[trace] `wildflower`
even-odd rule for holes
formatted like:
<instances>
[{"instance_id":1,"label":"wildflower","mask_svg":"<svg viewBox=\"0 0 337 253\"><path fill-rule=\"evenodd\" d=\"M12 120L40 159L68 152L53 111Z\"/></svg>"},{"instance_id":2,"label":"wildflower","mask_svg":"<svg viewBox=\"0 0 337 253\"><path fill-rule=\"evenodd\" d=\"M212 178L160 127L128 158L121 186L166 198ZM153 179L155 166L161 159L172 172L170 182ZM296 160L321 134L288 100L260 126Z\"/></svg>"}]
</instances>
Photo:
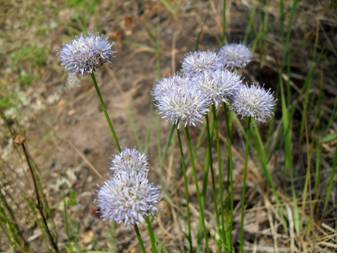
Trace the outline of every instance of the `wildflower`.
<instances>
[{"instance_id":1,"label":"wildflower","mask_svg":"<svg viewBox=\"0 0 337 253\"><path fill-rule=\"evenodd\" d=\"M147 176L142 173L139 174L134 172L122 173L117 174L110 179L99 189L97 197L97 203L100 210L101 216L104 220L114 221L119 224L123 223L128 226L142 223L146 216L151 216L156 214L157 210L157 205L160 200L160 189L148 181Z\"/></svg>"},{"instance_id":2,"label":"wildflower","mask_svg":"<svg viewBox=\"0 0 337 253\"><path fill-rule=\"evenodd\" d=\"M111 168L114 174L124 172L129 172L134 171L138 173L143 173L147 174L149 166L147 156L144 154L135 149L129 149L127 148L114 157Z\"/></svg>"},{"instance_id":3,"label":"wildflower","mask_svg":"<svg viewBox=\"0 0 337 253\"><path fill-rule=\"evenodd\" d=\"M110 62L112 58L114 53L113 48L114 43L109 42L104 38L100 36L90 34L86 36L81 35L77 38L71 42L67 44L65 44L60 53L60 59L62 64L70 73L80 75L85 75L93 73L95 69L104 63Z\"/></svg>"},{"instance_id":4,"label":"wildflower","mask_svg":"<svg viewBox=\"0 0 337 253\"><path fill-rule=\"evenodd\" d=\"M251 61L252 55L252 54L249 48L242 44L229 44L227 45L226 45L220 49L217 55L218 59L217 61L221 66L221 64L226 67L237 67L239 68L244 67Z\"/></svg>"},{"instance_id":5,"label":"wildflower","mask_svg":"<svg viewBox=\"0 0 337 253\"><path fill-rule=\"evenodd\" d=\"M154 98L155 102L157 102L163 94L165 94L172 89L179 86L187 85L188 80L185 78L181 77L177 75L174 75L174 76L161 79L159 82L157 82L153 90L152 94Z\"/></svg>"},{"instance_id":6,"label":"wildflower","mask_svg":"<svg viewBox=\"0 0 337 253\"><path fill-rule=\"evenodd\" d=\"M212 99L213 103L217 106L224 102L228 103L234 96L237 92L241 83L242 85L240 76L231 72L227 70L217 70L215 71L206 71L196 76L193 80L197 86L201 89L204 94Z\"/></svg>"},{"instance_id":7,"label":"wildflower","mask_svg":"<svg viewBox=\"0 0 337 253\"><path fill-rule=\"evenodd\" d=\"M242 117L250 117L254 118L257 122L265 122L272 117L276 101L271 92L270 91L260 87L255 84L249 87L245 85L242 85L234 99L232 106L234 111Z\"/></svg>"},{"instance_id":8,"label":"wildflower","mask_svg":"<svg viewBox=\"0 0 337 253\"><path fill-rule=\"evenodd\" d=\"M206 70L215 70L218 68L217 65L217 55L215 52L209 51L197 51L195 52L189 53L183 60L182 64L182 68L184 75L189 76L202 72Z\"/></svg>"},{"instance_id":9,"label":"wildflower","mask_svg":"<svg viewBox=\"0 0 337 253\"><path fill-rule=\"evenodd\" d=\"M162 117L167 119L170 123L175 124L181 124L185 126L195 126L202 121L204 117L208 112L211 101L203 92L196 88L191 82L187 84L182 86L176 87L172 89L158 97L158 100L156 105L159 113Z\"/></svg>"}]
</instances>

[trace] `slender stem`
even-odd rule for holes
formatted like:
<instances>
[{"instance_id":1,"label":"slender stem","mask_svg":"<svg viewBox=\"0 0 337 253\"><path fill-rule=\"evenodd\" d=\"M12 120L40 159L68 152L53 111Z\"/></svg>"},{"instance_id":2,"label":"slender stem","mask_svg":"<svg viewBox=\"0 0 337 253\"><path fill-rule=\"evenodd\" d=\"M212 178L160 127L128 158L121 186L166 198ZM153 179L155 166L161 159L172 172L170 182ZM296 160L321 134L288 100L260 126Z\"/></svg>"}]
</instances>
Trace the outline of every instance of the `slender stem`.
<instances>
[{"instance_id":1,"label":"slender stem","mask_svg":"<svg viewBox=\"0 0 337 253\"><path fill-rule=\"evenodd\" d=\"M47 219L44 210L43 201L42 203L41 197L39 193L39 189L37 184L37 180L32 163L31 162L29 154L24 143L22 141L21 146L24 154L29 170L31 174L34 187L34 191L36 195L37 204L37 208L39 212L41 217L50 243L52 247L55 252L60 252L56 241L48 225Z\"/></svg>"},{"instance_id":2,"label":"slender stem","mask_svg":"<svg viewBox=\"0 0 337 253\"><path fill-rule=\"evenodd\" d=\"M113 126L112 121L107 110L107 108L102 96L100 89L97 83L96 78L94 73L92 73L91 76L93 82L101 105L101 107L103 111L109 126L114 141L116 145L119 152L121 152L121 147L115 130Z\"/></svg>"},{"instance_id":3,"label":"slender stem","mask_svg":"<svg viewBox=\"0 0 337 253\"><path fill-rule=\"evenodd\" d=\"M185 131L188 147L189 154L191 162L192 168L192 172L193 176L198 199L199 203L200 211L200 219L204 234L205 238L205 242L206 252L209 252L208 237L206 225L204 210L205 206L204 199L201 194L200 191L198 183L198 175L196 166L195 162L195 158L192 146L192 143L188 127L185 127Z\"/></svg>"},{"instance_id":4,"label":"slender stem","mask_svg":"<svg viewBox=\"0 0 337 253\"><path fill-rule=\"evenodd\" d=\"M144 242L142 238L137 224L135 224L134 227L134 229L136 233L137 238L139 245L140 249L141 247L141 252L144 253L146 253L146 248L145 250Z\"/></svg>"},{"instance_id":5,"label":"slender stem","mask_svg":"<svg viewBox=\"0 0 337 253\"><path fill-rule=\"evenodd\" d=\"M225 223L224 214L224 202L223 198L224 194L223 189L223 177L221 152L220 139L220 131L217 116L216 109L215 105L212 105L212 109L214 121L215 133L216 142L217 156L218 167L219 185L219 192L218 196L219 200L219 211L221 228L220 233L222 240L225 240L225 236L224 231L225 233L225 228L224 221Z\"/></svg>"},{"instance_id":6,"label":"slender stem","mask_svg":"<svg viewBox=\"0 0 337 253\"><path fill-rule=\"evenodd\" d=\"M241 201L241 206L240 225L240 234L239 232L240 238L240 253L244 253L244 221L246 202L246 194L247 180L248 170L249 150L249 145L251 132L250 127L251 118L248 118L246 133L245 147L244 160L243 184L242 190Z\"/></svg>"},{"instance_id":7,"label":"slender stem","mask_svg":"<svg viewBox=\"0 0 337 253\"><path fill-rule=\"evenodd\" d=\"M226 35L226 28L227 24L226 15L226 1L228 0L223 0L222 13L222 31L221 40L222 44L225 44L226 40L227 42Z\"/></svg>"},{"instance_id":8,"label":"slender stem","mask_svg":"<svg viewBox=\"0 0 337 253\"><path fill-rule=\"evenodd\" d=\"M164 154L164 159L165 159L168 153L168 151L172 143L173 137L174 132L176 127L175 125L172 125L170 129L169 136L167 143L165 147Z\"/></svg>"},{"instance_id":9,"label":"slender stem","mask_svg":"<svg viewBox=\"0 0 337 253\"><path fill-rule=\"evenodd\" d=\"M205 200L206 198L208 182L209 166L210 159L209 156L209 152L207 152L207 154L204 167L203 169L202 184L202 194L204 198ZM210 132L210 138L213 139L213 133L215 125L213 121L210 125L210 129L209 134ZM206 129L207 131L207 126Z\"/></svg>"},{"instance_id":10,"label":"slender stem","mask_svg":"<svg viewBox=\"0 0 337 253\"><path fill-rule=\"evenodd\" d=\"M212 154L212 141L213 139L210 130L209 118L207 114L206 119L207 132L208 142L208 152L209 164L209 168L211 173L212 183L212 193L213 203L215 211L216 217L216 223L218 227L220 234L221 232L221 228L219 216L219 212L217 200L217 195L216 182L214 170L214 166ZM219 250L221 251L221 241L220 244L217 245Z\"/></svg>"},{"instance_id":11,"label":"slender stem","mask_svg":"<svg viewBox=\"0 0 337 253\"><path fill-rule=\"evenodd\" d=\"M149 217L146 217L145 219L147 226L148 232L150 237L152 250L152 253L156 253L158 252L157 249L157 242L156 237L153 230L152 223Z\"/></svg>"},{"instance_id":12,"label":"slender stem","mask_svg":"<svg viewBox=\"0 0 337 253\"><path fill-rule=\"evenodd\" d=\"M188 239L190 250L191 253L193 251L192 236L191 231L191 227L190 200L190 196L189 192L188 185L187 168L186 163L184 156L183 148L180 131L178 127L176 127L177 134L179 147L180 151L181 160L182 164L183 175L184 183L185 196L187 203L187 213L188 233Z\"/></svg>"},{"instance_id":13,"label":"slender stem","mask_svg":"<svg viewBox=\"0 0 337 253\"><path fill-rule=\"evenodd\" d=\"M228 195L227 210L227 217L226 238L226 252L230 253L233 252L232 234L233 220L233 176L232 169L233 171L232 160L232 121L231 112L227 106L228 105L224 104L225 117L227 132L228 153L227 166L227 191Z\"/></svg>"}]
</instances>

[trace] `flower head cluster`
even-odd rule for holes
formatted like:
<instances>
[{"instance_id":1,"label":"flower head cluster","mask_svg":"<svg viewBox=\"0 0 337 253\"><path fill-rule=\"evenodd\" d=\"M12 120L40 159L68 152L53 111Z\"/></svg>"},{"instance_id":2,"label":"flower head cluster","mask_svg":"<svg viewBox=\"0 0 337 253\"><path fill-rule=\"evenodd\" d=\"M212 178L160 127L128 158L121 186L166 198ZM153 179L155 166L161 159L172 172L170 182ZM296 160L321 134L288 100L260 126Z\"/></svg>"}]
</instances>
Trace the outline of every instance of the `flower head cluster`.
<instances>
[{"instance_id":1,"label":"flower head cluster","mask_svg":"<svg viewBox=\"0 0 337 253\"><path fill-rule=\"evenodd\" d=\"M195 126L201 122L202 122L209 109L211 102L210 98L205 95L202 91L196 88L190 80L186 80L185 84L180 86L175 86L170 90L162 94L156 98L156 106L159 113L163 118L167 119L170 123L175 124L179 124L186 126Z\"/></svg>"},{"instance_id":2,"label":"flower head cluster","mask_svg":"<svg viewBox=\"0 0 337 253\"><path fill-rule=\"evenodd\" d=\"M227 70L218 70L214 71L206 71L200 74L195 76L193 79L194 82L207 97L209 97L216 106L224 102L228 103L236 94L239 88L242 84L240 76Z\"/></svg>"},{"instance_id":3,"label":"flower head cluster","mask_svg":"<svg viewBox=\"0 0 337 253\"><path fill-rule=\"evenodd\" d=\"M195 74L200 73L206 70L216 70L217 68L217 55L215 52L209 51L198 51L190 53L183 59L182 66L182 70L185 76L191 76Z\"/></svg>"},{"instance_id":4,"label":"flower head cluster","mask_svg":"<svg viewBox=\"0 0 337 253\"><path fill-rule=\"evenodd\" d=\"M158 102L163 95L166 94L173 89L174 89L177 87L188 85L189 80L178 75L173 75L173 76L161 79L155 86L152 93L155 102Z\"/></svg>"},{"instance_id":5,"label":"flower head cluster","mask_svg":"<svg viewBox=\"0 0 337 253\"><path fill-rule=\"evenodd\" d=\"M78 75L85 75L93 73L97 67L106 62L110 62L112 58L114 53L113 48L114 43L110 43L104 38L100 36L90 34L86 36L81 35L77 38L71 42L67 44L65 44L60 53L60 59L62 64L70 73Z\"/></svg>"},{"instance_id":6,"label":"flower head cluster","mask_svg":"<svg viewBox=\"0 0 337 253\"><path fill-rule=\"evenodd\" d=\"M141 223L144 221L145 216L153 215L158 211L156 206L160 200L160 189L149 182L146 175L142 173L130 172L132 173L119 173L107 181L105 183L99 190L97 198L102 218L108 220L112 220L119 224L122 223L128 226Z\"/></svg>"},{"instance_id":7,"label":"flower head cluster","mask_svg":"<svg viewBox=\"0 0 337 253\"><path fill-rule=\"evenodd\" d=\"M217 107L223 103L230 104L231 108L242 117L251 117L260 122L265 122L272 116L275 103L275 99L269 90L266 90L255 85L249 87L243 84L241 76L235 72L235 68L240 68L246 66L251 60L252 54L249 48L242 44L228 44L215 53L211 51L198 51L187 54L182 63L182 76L176 75L163 79L156 83L152 93L154 98L155 104L160 115L171 123L185 126L195 126L202 122L209 110L210 105L214 104Z\"/></svg>"},{"instance_id":8,"label":"flower head cluster","mask_svg":"<svg viewBox=\"0 0 337 253\"><path fill-rule=\"evenodd\" d=\"M148 170L149 166L148 160L145 154L142 153L135 149L131 149L127 148L128 149L125 149L117 155L116 155L112 161L112 165L110 169L115 173L129 172L134 171L138 173L147 173L149 169Z\"/></svg>"},{"instance_id":9,"label":"flower head cluster","mask_svg":"<svg viewBox=\"0 0 337 253\"><path fill-rule=\"evenodd\" d=\"M97 202L102 218L106 220L114 221L117 223L122 223L128 226L141 223L143 222L146 216L154 215L157 211L157 205L160 200L160 190L161 189L148 181L148 169L149 165L146 155L135 149L125 149L120 154L116 155L112 162L112 176L100 188L97 195Z\"/></svg>"},{"instance_id":10,"label":"flower head cluster","mask_svg":"<svg viewBox=\"0 0 337 253\"><path fill-rule=\"evenodd\" d=\"M252 55L252 54L249 48L242 44L229 44L224 46L224 47L220 49L217 55L218 60L217 60L219 64L229 68L233 68L231 67L238 68L244 67L251 61Z\"/></svg>"},{"instance_id":11,"label":"flower head cluster","mask_svg":"<svg viewBox=\"0 0 337 253\"><path fill-rule=\"evenodd\" d=\"M264 123L272 117L276 101L271 92L270 91L258 86L255 84L249 87L245 85L242 85L237 95L236 95L232 105L233 109L239 116L244 117L250 117L256 120L256 121Z\"/></svg>"}]
</instances>

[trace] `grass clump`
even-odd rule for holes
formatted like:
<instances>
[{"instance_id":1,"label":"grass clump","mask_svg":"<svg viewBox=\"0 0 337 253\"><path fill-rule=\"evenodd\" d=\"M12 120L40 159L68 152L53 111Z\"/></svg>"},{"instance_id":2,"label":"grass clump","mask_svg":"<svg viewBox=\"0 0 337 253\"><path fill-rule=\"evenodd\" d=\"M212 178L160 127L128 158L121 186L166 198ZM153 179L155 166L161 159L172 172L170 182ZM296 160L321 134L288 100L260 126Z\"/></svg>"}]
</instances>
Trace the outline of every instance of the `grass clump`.
<instances>
[{"instance_id":1,"label":"grass clump","mask_svg":"<svg viewBox=\"0 0 337 253\"><path fill-rule=\"evenodd\" d=\"M27 46L29 47L24 47L16 51L11 55L11 59L14 66L18 67L21 65L26 65L26 64L32 67L41 67L47 64L48 57L49 53L47 49L48 48L43 47L31 46Z\"/></svg>"}]
</instances>

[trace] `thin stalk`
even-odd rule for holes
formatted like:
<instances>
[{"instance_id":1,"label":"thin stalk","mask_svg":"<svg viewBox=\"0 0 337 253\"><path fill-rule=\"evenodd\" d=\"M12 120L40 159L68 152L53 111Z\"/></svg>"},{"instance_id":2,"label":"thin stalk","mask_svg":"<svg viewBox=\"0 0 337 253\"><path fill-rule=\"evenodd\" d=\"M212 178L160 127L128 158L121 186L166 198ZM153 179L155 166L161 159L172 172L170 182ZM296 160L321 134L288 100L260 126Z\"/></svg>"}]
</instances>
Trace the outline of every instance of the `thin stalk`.
<instances>
[{"instance_id":1,"label":"thin stalk","mask_svg":"<svg viewBox=\"0 0 337 253\"><path fill-rule=\"evenodd\" d=\"M33 166L31 162L30 157L27 150L25 145L23 141L20 144L22 148L28 167L31 174L34 187L34 191L36 196L37 204L37 208L39 212L43 222L44 227L46 231L51 246L55 252L60 252L56 241L48 225L47 219L44 212L44 208L43 203L40 196L38 187L37 180Z\"/></svg>"},{"instance_id":2,"label":"thin stalk","mask_svg":"<svg viewBox=\"0 0 337 253\"><path fill-rule=\"evenodd\" d=\"M137 224L135 224L134 227L134 229L136 233L137 238L139 245L140 248L142 253L146 253L146 248L145 250L144 242L142 238Z\"/></svg>"},{"instance_id":3,"label":"thin stalk","mask_svg":"<svg viewBox=\"0 0 337 253\"><path fill-rule=\"evenodd\" d=\"M324 203L323 214L325 214L327 208L331 197L334 189L334 184L335 178L337 171L337 149L336 147L334 157L331 170L329 174L329 178L327 187L325 196Z\"/></svg>"},{"instance_id":4,"label":"thin stalk","mask_svg":"<svg viewBox=\"0 0 337 253\"><path fill-rule=\"evenodd\" d=\"M321 141L319 140L317 145L316 152L316 160L315 173L314 188L315 200L319 200L320 198L320 192L319 187L321 184ZM315 206L315 202L313 205Z\"/></svg>"},{"instance_id":5,"label":"thin stalk","mask_svg":"<svg viewBox=\"0 0 337 253\"><path fill-rule=\"evenodd\" d=\"M185 127L185 131L188 147L189 154L191 162L192 168L192 172L197 193L198 200L200 209L200 219L205 238L205 242L206 252L209 252L208 237L206 225L204 210L205 206L204 199L201 194L200 191L198 183L198 175L196 166L195 162L195 158L192 146L192 143L188 127Z\"/></svg>"},{"instance_id":6,"label":"thin stalk","mask_svg":"<svg viewBox=\"0 0 337 253\"><path fill-rule=\"evenodd\" d=\"M224 214L224 202L223 198L224 194L223 189L223 177L221 152L220 139L220 131L217 117L216 108L214 104L212 106L212 110L214 122L215 133L216 145L217 153L218 171L219 183L218 181L219 187L219 192L218 196L219 200L219 208L220 228L220 237L223 239L220 241L224 240L225 236L225 226L224 221L225 223ZM220 251L221 253L222 249L220 246Z\"/></svg>"},{"instance_id":7,"label":"thin stalk","mask_svg":"<svg viewBox=\"0 0 337 253\"><path fill-rule=\"evenodd\" d=\"M210 154L208 151L207 154L204 167L203 169L202 184L202 194L204 199L206 199L207 190L208 182L209 167L210 159ZM207 137L211 139L213 139L213 133L215 125L214 124L214 119L213 121L208 128L206 126L206 131L210 129L209 134L207 134ZM200 145L196 146L199 147L199 146Z\"/></svg>"},{"instance_id":8,"label":"thin stalk","mask_svg":"<svg viewBox=\"0 0 337 253\"><path fill-rule=\"evenodd\" d=\"M246 194L247 180L248 170L249 150L249 145L251 132L250 128L251 118L248 118L246 133L245 147L244 162L243 183L241 199L241 204L240 223L240 234L239 232L240 238L240 253L244 253L244 221L246 202Z\"/></svg>"},{"instance_id":9,"label":"thin stalk","mask_svg":"<svg viewBox=\"0 0 337 253\"><path fill-rule=\"evenodd\" d=\"M219 233L221 233L221 227L220 222L218 205L217 200L217 196L216 181L215 177L213 160L212 153L212 141L213 139L210 130L209 118L207 114L206 116L206 125L207 129L208 145L208 152L209 164L209 168L211 173L212 185L212 198L215 211L216 219L216 223L219 230ZM217 243L218 250L222 251L221 250L221 241Z\"/></svg>"},{"instance_id":10,"label":"thin stalk","mask_svg":"<svg viewBox=\"0 0 337 253\"><path fill-rule=\"evenodd\" d=\"M191 229L191 223L190 204L190 196L189 192L188 185L187 168L186 163L184 156L183 148L180 131L178 127L176 127L177 134L179 147L181 158L183 174L184 184L185 196L187 203L186 210L187 208L187 214L188 234L188 239L190 250L191 253L193 250L192 238Z\"/></svg>"},{"instance_id":11,"label":"thin stalk","mask_svg":"<svg viewBox=\"0 0 337 253\"><path fill-rule=\"evenodd\" d=\"M202 183L202 194L204 199L206 199L207 189L208 183L209 165L210 160L209 156L210 156L208 151L206 157L204 166L203 170ZM215 128L215 124L214 119L213 120L210 124L209 129L210 127L209 135L210 133L210 139L213 139L213 133ZM201 140L203 140L203 134L201 139L200 137L197 146L198 149L201 145L198 144L201 144ZM206 126L205 131L207 131L207 127Z\"/></svg>"},{"instance_id":12,"label":"thin stalk","mask_svg":"<svg viewBox=\"0 0 337 253\"><path fill-rule=\"evenodd\" d=\"M227 28L226 30L227 23L227 19L226 15L227 3L226 5L227 0L223 0L222 3L223 1L222 12L222 29L221 42L223 46L225 44L227 40L226 36Z\"/></svg>"},{"instance_id":13,"label":"thin stalk","mask_svg":"<svg viewBox=\"0 0 337 253\"><path fill-rule=\"evenodd\" d=\"M226 242L225 246L226 248L226 252L229 253L233 252L232 232L233 222L233 188L233 175L232 152L232 119L231 112L227 106L228 105L224 104L225 117L227 132L228 153L227 164L227 191L228 195L227 210L227 224L225 233L226 235Z\"/></svg>"},{"instance_id":14,"label":"thin stalk","mask_svg":"<svg viewBox=\"0 0 337 253\"><path fill-rule=\"evenodd\" d=\"M94 73L92 73L91 76L93 82L101 105L101 107L104 113L106 119L108 123L109 127L111 131L112 137L114 141L119 152L123 151L122 150L119 141L118 137L112 123L112 121L107 110L107 107L104 101L99 87L97 83L96 78Z\"/></svg>"},{"instance_id":15,"label":"thin stalk","mask_svg":"<svg viewBox=\"0 0 337 253\"><path fill-rule=\"evenodd\" d=\"M146 217L145 219L147 226L148 232L150 237L152 250L152 253L156 253L158 252L157 249L157 242L156 237L153 230L152 223L149 217Z\"/></svg>"},{"instance_id":16,"label":"thin stalk","mask_svg":"<svg viewBox=\"0 0 337 253\"><path fill-rule=\"evenodd\" d=\"M168 153L168 151L171 146L173 138L174 131L176 127L177 126L172 125L171 129L170 127L169 137L164 150L164 159L165 159Z\"/></svg>"}]
</instances>

